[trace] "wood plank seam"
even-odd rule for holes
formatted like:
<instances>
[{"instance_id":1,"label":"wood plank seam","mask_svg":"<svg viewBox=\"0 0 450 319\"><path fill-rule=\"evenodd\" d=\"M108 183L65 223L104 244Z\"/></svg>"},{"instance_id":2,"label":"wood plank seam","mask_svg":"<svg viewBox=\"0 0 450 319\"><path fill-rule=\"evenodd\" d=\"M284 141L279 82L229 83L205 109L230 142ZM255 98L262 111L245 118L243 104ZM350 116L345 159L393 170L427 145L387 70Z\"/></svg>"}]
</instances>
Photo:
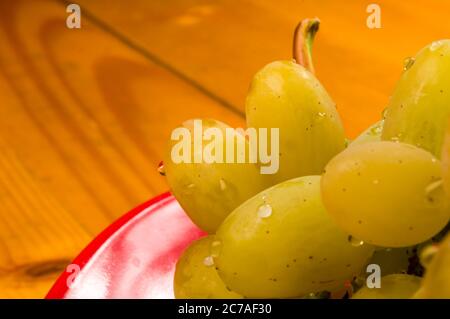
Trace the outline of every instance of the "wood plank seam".
<instances>
[{"instance_id":1,"label":"wood plank seam","mask_svg":"<svg viewBox=\"0 0 450 319\"><path fill-rule=\"evenodd\" d=\"M131 49L137 52L144 57L187 83L208 97L231 111L241 117L245 117L244 113L236 106L214 93L192 78L188 76L176 68L172 67L171 65L140 45L133 41L105 22L91 13L90 11L83 7L81 9L82 17L85 17L98 27L114 37ZM73 2L65 0L57 0L66 6Z\"/></svg>"}]
</instances>

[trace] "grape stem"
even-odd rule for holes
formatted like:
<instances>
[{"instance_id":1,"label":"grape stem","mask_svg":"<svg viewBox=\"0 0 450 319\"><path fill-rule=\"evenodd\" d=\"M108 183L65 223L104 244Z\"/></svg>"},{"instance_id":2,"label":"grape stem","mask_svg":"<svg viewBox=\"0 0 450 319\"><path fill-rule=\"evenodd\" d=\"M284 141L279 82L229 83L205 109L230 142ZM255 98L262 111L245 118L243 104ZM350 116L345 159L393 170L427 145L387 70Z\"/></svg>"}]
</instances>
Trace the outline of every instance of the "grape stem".
<instances>
[{"instance_id":1,"label":"grape stem","mask_svg":"<svg viewBox=\"0 0 450 319\"><path fill-rule=\"evenodd\" d=\"M315 35L319 29L320 21L317 17L312 19L305 19L300 22L297 26L294 32L293 57L297 63L301 65L314 74L315 72L312 60L312 46L314 39Z\"/></svg>"}]
</instances>

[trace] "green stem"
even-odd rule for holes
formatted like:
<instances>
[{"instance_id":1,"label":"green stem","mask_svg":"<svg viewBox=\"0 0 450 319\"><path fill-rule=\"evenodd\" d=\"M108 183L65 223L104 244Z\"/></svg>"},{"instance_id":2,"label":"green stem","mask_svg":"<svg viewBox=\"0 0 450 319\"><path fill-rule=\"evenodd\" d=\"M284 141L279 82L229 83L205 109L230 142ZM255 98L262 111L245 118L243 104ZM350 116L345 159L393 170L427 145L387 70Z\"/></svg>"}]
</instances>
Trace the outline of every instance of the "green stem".
<instances>
[{"instance_id":1,"label":"green stem","mask_svg":"<svg viewBox=\"0 0 450 319\"><path fill-rule=\"evenodd\" d=\"M312 59L312 46L314 39L315 35L319 29L320 21L317 17L313 19L305 19L300 22L297 26L294 33L293 57L297 63L301 65L314 74L315 72Z\"/></svg>"}]
</instances>

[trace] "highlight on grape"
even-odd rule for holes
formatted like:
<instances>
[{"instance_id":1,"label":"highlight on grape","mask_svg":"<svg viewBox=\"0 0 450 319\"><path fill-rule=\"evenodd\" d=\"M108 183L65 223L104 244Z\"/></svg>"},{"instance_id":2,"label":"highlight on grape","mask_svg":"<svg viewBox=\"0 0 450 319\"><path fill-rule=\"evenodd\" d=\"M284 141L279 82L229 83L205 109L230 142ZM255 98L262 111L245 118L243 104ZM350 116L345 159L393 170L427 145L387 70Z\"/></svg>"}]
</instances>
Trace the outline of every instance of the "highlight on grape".
<instances>
[{"instance_id":1,"label":"highlight on grape","mask_svg":"<svg viewBox=\"0 0 450 319\"><path fill-rule=\"evenodd\" d=\"M247 128L247 129L227 127L224 131L216 127L209 127L204 129L203 120L197 119L193 121L193 129L192 133L187 127L179 127L173 130L171 136L171 141L178 141L173 146L171 150L171 158L174 164L187 163L204 163L208 164L219 163L225 163L229 164L240 163L260 163L260 174L274 174L278 172L279 168L279 128L270 128L270 135L268 128ZM246 152L246 141L248 144L248 152Z\"/></svg>"}]
</instances>

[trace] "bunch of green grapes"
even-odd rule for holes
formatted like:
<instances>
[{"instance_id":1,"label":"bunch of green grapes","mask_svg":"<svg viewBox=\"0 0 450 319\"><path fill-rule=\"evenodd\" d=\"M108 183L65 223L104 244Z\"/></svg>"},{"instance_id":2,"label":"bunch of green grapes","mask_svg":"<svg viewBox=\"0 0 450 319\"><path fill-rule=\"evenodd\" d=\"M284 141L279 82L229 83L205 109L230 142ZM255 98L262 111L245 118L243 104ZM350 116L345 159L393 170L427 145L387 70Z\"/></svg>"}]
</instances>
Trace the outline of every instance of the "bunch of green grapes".
<instances>
[{"instance_id":1,"label":"bunch of green grapes","mask_svg":"<svg viewBox=\"0 0 450 319\"><path fill-rule=\"evenodd\" d=\"M402 76L383 117L351 142L347 142L342 124L334 103L315 75L311 55L311 44L319 25L318 19L306 19L295 29L294 60L273 62L261 69L252 80L246 102L246 115L249 128L279 129L279 145L269 151L279 153L279 170L270 175L261 174L262 160L239 163L196 161L195 141L190 141L194 153L180 154L179 141L170 140L164 161L165 173L172 192L193 222L211 235L191 244L177 263L174 284L175 297L183 298L450 298L449 263L450 238L441 243L449 228L450 210L450 129L447 125L450 113L450 94L444 86L450 79L450 40L438 41L421 50L415 58L409 59ZM251 140L239 133L227 134L228 125L215 120L202 120L204 128L211 128L225 136L222 144L216 144L215 154L225 154L228 146L237 140L243 141L241 150L233 146L233 159L252 150ZM180 127L190 134L195 134L198 119L185 122ZM367 284L375 275L379 276L380 287ZM190 161L180 163L174 159L174 152ZM199 145L208 149L211 137ZM379 269L381 273L370 273L369 269Z\"/></svg>"}]
</instances>

